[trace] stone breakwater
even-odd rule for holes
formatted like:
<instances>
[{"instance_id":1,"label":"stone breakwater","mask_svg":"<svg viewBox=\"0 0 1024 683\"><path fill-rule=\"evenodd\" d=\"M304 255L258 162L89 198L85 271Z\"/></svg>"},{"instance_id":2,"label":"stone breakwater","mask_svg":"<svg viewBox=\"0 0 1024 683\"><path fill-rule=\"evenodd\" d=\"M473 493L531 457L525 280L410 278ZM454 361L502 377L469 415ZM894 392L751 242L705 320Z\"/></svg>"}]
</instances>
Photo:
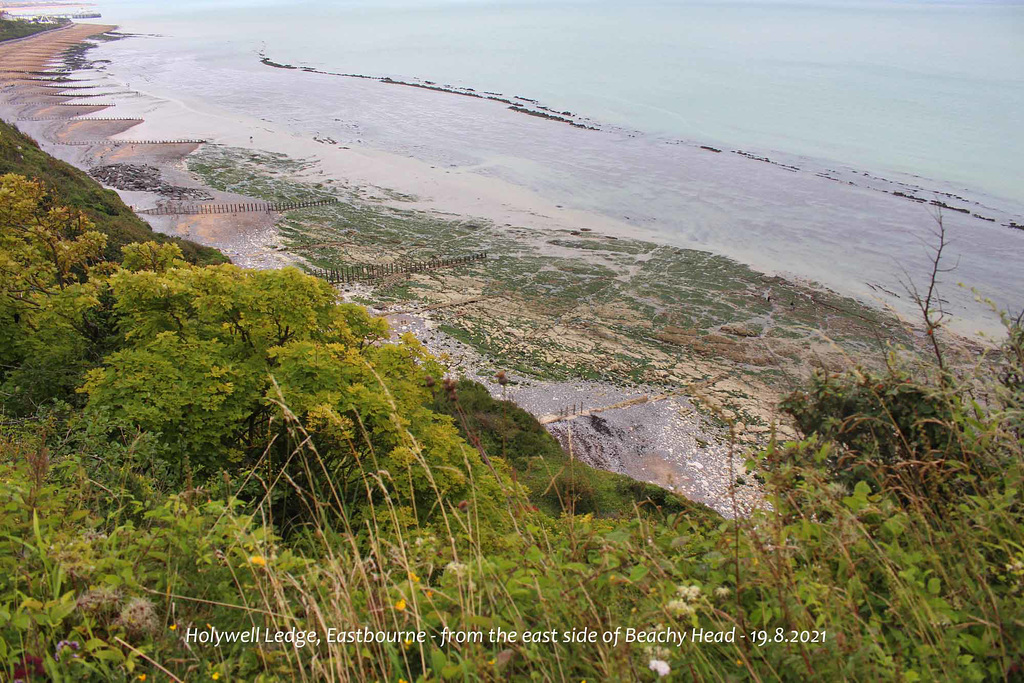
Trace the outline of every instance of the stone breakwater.
<instances>
[{"instance_id":1,"label":"stone breakwater","mask_svg":"<svg viewBox=\"0 0 1024 683\"><path fill-rule=\"evenodd\" d=\"M178 200L212 200L213 196L205 189L172 185L163 180L161 171L156 166L125 163L94 167L88 171L92 177L109 186L119 190L153 192L167 198Z\"/></svg>"}]
</instances>

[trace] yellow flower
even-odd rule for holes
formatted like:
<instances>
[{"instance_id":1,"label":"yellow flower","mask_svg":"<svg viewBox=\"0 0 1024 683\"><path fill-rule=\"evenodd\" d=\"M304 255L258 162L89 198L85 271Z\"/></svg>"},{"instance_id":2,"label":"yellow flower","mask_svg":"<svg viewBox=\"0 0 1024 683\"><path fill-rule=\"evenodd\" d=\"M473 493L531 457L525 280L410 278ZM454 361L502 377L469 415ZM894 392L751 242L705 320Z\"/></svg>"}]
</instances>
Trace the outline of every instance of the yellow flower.
<instances>
[{"instance_id":1,"label":"yellow flower","mask_svg":"<svg viewBox=\"0 0 1024 683\"><path fill-rule=\"evenodd\" d=\"M211 676L212 681L213 680L219 680L220 676L222 675L218 672L214 672Z\"/></svg>"},{"instance_id":2,"label":"yellow flower","mask_svg":"<svg viewBox=\"0 0 1024 683\"><path fill-rule=\"evenodd\" d=\"M404 598L400 598L394 605L394 608L399 611L404 611L406 608L406 602Z\"/></svg>"},{"instance_id":3,"label":"yellow flower","mask_svg":"<svg viewBox=\"0 0 1024 683\"><path fill-rule=\"evenodd\" d=\"M177 628L176 624L171 624L169 627L169 629L173 631Z\"/></svg>"},{"instance_id":4,"label":"yellow flower","mask_svg":"<svg viewBox=\"0 0 1024 683\"><path fill-rule=\"evenodd\" d=\"M401 678L399 679L399 683L407 683L409 682L405 680L407 679Z\"/></svg>"},{"instance_id":5,"label":"yellow flower","mask_svg":"<svg viewBox=\"0 0 1024 683\"><path fill-rule=\"evenodd\" d=\"M416 574L413 572L409 572L409 579L414 583L419 583L420 581L420 577Z\"/></svg>"},{"instance_id":6,"label":"yellow flower","mask_svg":"<svg viewBox=\"0 0 1024 683\"><path fill-rule=\"evenodd\" d=\"M138 680L141 681L146 681L147 679L147 675L145 674L141 674L138 676Z\"/></svg>"},{"instance_id":7,"label":"yellow flower","mask_svg":"<svg viewBox=\"0 0 1024 683\"><path fill-rule=\"evenodd\" d=\"M411 647L412 641L408 639L407 638L404 642L404 649L408 650Z\"/></svg>"},{"instance_id":8,"label":"yellow flower","mask_svg":"<svg viewBox=\"0 0 1024 683\"><path fill-rule=\"evenodd\" d=\"M265 567L267 563L265 558L260 555L254 555L249 558L249 563L260 567Z\"/></svg>"}]
</instances>

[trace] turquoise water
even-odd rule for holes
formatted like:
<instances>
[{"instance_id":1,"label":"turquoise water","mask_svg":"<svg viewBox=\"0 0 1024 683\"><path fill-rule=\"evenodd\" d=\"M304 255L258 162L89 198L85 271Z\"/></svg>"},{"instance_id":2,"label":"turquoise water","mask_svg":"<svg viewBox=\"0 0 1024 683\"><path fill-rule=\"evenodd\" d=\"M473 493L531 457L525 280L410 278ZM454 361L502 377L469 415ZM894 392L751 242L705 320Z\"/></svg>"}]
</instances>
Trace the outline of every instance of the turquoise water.
<instances>
[{"instance_id":1,"label":"turquoise water","mask_svg":"<svg viewBox=\"0 0 1024 683\"><path fill-rule=\"evenodd\" d=\"M426 80L534 98L558 110L567 109L604 123L660 135L831 159L877 173L902 172L1021 201L1024 197L1024 4L865 2L612 2L593 0L542 2L437 1L347 2L152 2L116 0L100 3L105 17L123 23L127 29L187 36L206 43L211 51L264 48L274 60L338 71Z\"/></svg>"}]
</instances>

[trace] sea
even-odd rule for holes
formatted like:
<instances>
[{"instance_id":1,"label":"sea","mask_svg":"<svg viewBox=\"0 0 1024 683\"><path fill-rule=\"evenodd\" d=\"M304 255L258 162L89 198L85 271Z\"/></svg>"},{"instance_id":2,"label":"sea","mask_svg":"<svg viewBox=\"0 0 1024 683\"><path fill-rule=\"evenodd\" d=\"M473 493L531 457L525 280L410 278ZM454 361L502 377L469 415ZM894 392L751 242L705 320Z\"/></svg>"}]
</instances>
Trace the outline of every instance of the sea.
<instances>
[{"instance_id":1,"label":"sea","mask_svg":"<svg viewBox=\"0 0 1024 683\"><path fill-rule=\"evenodd\" d=\"M899 287L926 274L938 203L960 208L944 212L957 270L946 278L949 308L971 326L991 327L993 319L975 299L981 295L1010 310L1024 305L1024 231L1012 228L1024 219L1024 3L863 0L630 1L594 0L493 1L489 0L186 0L176 1L100 0L102 19L140 37L104 45L97 54L110 59L109 73L138 89L200 100L347 144L359 144L503 179L565 205L628 221L679 245L717 251L765 270L807 279L864 299L887 292L906 304ZM277 69L259 63L261 54L279 63L334 73L382 77L491 94L571 113L594 131L507 112L502 104L361 80Z\"/></svg>"}]
</instances>

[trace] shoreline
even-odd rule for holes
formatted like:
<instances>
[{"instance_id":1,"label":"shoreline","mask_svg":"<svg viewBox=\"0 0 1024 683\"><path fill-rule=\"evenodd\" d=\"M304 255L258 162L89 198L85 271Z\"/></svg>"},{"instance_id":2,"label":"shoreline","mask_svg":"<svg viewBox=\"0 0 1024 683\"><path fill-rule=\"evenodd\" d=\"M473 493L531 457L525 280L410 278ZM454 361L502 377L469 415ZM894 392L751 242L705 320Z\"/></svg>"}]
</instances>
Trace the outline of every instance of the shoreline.
<instances>
[{"instance_id":1,"label":"shoreline","mask_svg":"<svg viewBox=\"0 0 1024 683\"><path fill-rule=\"evenodd\" d=\"M802 326L810 322L851 350L874 348L866 333L874 323L896 324L834 293L753 271L739 263L707 253L646 242L643 231L583 212L539 205L526 191L512 208L507 183L464 176L446 187L452 193L490 189L511 221L482 221L478 212L451 213L452 203L407 196L363 180L355 168L369 160L388 167L389 177L425 172L420 162L372 150L358 150L341 165L317 151L325 145L270 128L245 147L246 128L225 120L214 144L130 144L152 129L204 137L211 116L184 102L134 95L114 103L127 116L96 116L28 121L62 105L20 103L16 107L50 152L111 179L130 165L155 169L157 188L117 189L130 205L167 205L167 192L206 194L189 202L243 203L323 191L343 199L341 205L276 214L257 212L145 216L155 229L220 248L239 265L262 268L296 265L323 267L414 258L424 248L444 257L451 248L494 251L496 259L437 275L423 274L342 288L341 295L387 317L396 333L411 331L434 353L446 357L453 374L465 373L499 396L504 392L492 379L495 369L507 370L514 383L511 397L541 419L565 447L572 443L588 463L663 486L726 513L733 484L746 471L732 462L737 437L747 446L762 442L777 418L773 403L809 360L829 369L847 361ZM737 488L741 512L761 504L758 486L747 483ZM91 69L87 54L77 75L106 88L109 75ZM652 326L645 299L661 288L658 321ZM730 310L722 310L715 287L727 287ZM29 99L42 85L21 84ZM684 325L689 310L703 311L696 320ZM142 176L134 169L123 184L130 184ZM66 144L88 134L89 145ZM539 299L537 285L549 289ZM266 152L278 147L295 153Z\"/></svg>"},{"instance_id":2,"label":"shoreline","mask_svg":"<svg viewBox=\"0 0 1024 683\"><path fill-rule=\"evenodd\" d=\"M515 225L535 223L542 230L584 224L617 237L637 237L666 245L719 253L768 273L841 292L877 308L894 307L903 315L915 314L899 287L906 269L916 279L925 276L926 245L932 238L935 211L944 211L966 249L956 276L1005 308L1017 306L1007 293L1024 291L1024 283L1003 260L1022 235L1024 206L1008 209L984 196L959 193L944 183L933 191L904 173L889 178L832 163L749 152L688 141L649 137L641 146L661 162L671 160L679 170L679 183L653 187L636 186L632 198L649 191L661 203L645 214L645 206L607 201L617 189L587 182L579 188L560 182L574 162L547 170L536 178L527 176L541 161L498 148L491 158L470 138L468 148L427 146L428 154L419 154L421 145L408 126L368 141L359 134L362 127L378 122L369 110L361 116L351 97L381 100L382 126L411 107L409 120L436 115L441 123L454 112L467 113L482 134L537 136L536 144L543 147L549 139L570 146L597 139L603 159L634 150L645 136L608 127L587 131L542 120L512 132L509 121L525 118L478 93L355 74L336 76L310 68L266 68L249 54L236 63L261 86L295 92L298 98L309 92L338 94L320 109L325 113L344 105L340 118L294 116L293 98L282 100L281 111L233 107L229 88L181 91L168 83L161 87L146 72L116 69L123 79L145 81L145 90L178 110L178 117L146 117L146 136L196 136L239 147L251 144L296 158L317 158L328 176L351 178L353 182L390 188L423 200L418 207ZM972 292L949 284L953 328L962 335L999 334L1000 324ZM109 56L156 55L151 67L161 68L160 52L123 45L109 48ZM413 85L402 89L424 94L390 96L379 85ZM327 86L318 79L346 80L366 86ZM453 93L459 95L467 104L446 105L443 100ZM260 77L258 71L281 73L281 77ZM197 84L216 73L202 71ZM558 186L540 185L552 176ZM187 51L182 64L197 56ZM568 137L550 132L566 128Z\"/></svg>"},{"instance_id":3,"label":"shoreline","mask_svg":"<svg viewBox=\"0 0 1024 683\"><path fill-rule=\"evenodd\" d=\"M889 178L833 163L641 135L614 128L583 130L524 115L477 93L354 74L333 75L309 67L273 68L239 54L235 83L254 79L253 86L296 95L265 111L232 106L248 94L220 81L216 71L201 71L197 85L209 80L209 90L175 91L169 82L161 86L137 69L113 69L122 79L146 81L146 91L178 110L178 122L169 116L146 121L147 133L194 136L241 148L251 145L297 158L317 158L327 176L349 178L354 183L392 189L417 198L419 208L546 230L585 225L606 234L721 254L765 272L842 292L876 308L895 307L903 315L915 315L898 285L904 269L923 278L927 243L934 231L934 213L942 210L964 248L957 277L1007 308L1017 303L1007 294L1024 290L1024 281L1004 262L1019 236L1024 207L1010 210L999 202L946 187L929 190L927 181L899 175ZM669 163L679 182L648 187L634 181L626 203L611 201L627 188L606 187L573 177L577 165L628 153L627 166L647 151L655 164ZM999 334L999 322L971 292L949 283L953 329L963 335ZM442 125L438 134L445 140L458 124L472 125L474 136L452 146L432 137L423 144L416 133L435 116ZM158 50L112 45L108 56L152 55L150 67L161 69ZM311 91L327 97L312 116L292 105ZM523 136L531 150L518 157L509 136ZM576 146L585 146L588 157L557 163ZM533 152L552 144L549 155L558 165L547 167ZM408 95L390 95L381 85L407 85ZM492 130L497 144L492 155L482 146ZM656 204L631 201L647 192L658 199ZM389 131L394 120L414 122ZM364 126L372 126L370 140L361 135ZM185 65L197 56L185 52ZM607 163L598 170L615 173ZM177 123L189 120L185 131Z\"/></svg>"}]
</instances>

